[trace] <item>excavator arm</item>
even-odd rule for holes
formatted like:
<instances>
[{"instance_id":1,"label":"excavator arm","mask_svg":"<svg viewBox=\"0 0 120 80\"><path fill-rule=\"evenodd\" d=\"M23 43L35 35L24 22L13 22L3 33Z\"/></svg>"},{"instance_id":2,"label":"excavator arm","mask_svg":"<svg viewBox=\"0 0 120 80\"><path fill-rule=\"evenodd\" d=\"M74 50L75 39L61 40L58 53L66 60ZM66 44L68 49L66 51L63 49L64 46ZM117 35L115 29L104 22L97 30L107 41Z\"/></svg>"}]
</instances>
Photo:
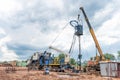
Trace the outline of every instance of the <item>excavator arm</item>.
<instances>
[{"instance_id":1,"label":"excavator arm","mask_svg":"<svg viewBox=\"0 0 120 80\"><path fill-rule=\"evenodd\" d=\"M83 14L87 24L90 32L94 41L100 55L103 61L104 59L105 61L105 58L102 51L97 39L95 34L93 28L92 28L88 18L83 8L84 7L80 7L80 11L81 10Z\"/></svg>"}]
</instances>

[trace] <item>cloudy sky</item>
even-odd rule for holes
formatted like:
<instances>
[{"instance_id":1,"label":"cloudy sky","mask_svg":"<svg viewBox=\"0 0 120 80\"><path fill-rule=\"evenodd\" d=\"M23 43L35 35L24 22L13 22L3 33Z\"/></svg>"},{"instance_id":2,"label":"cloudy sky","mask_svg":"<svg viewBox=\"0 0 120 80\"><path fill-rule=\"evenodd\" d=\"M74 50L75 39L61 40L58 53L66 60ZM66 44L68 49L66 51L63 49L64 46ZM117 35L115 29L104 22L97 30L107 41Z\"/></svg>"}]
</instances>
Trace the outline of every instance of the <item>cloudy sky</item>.
<instances>
[{"instance_id":1,"label":"cloudy sky","mask_svg":"<svg viewBox=\"0 0 120 80\"><path fill-rule=\"evenodd\" d=\"M102 49L103 53L112 53L117 56L117 51L119 51L120 49L120 20L120 0L68 0L0 0L0 61L9 60L23 60L29 58L34 52L39 51L43 52L45 50L51 45L62 50L67 52L69 50L74 32L74 28L69 25L69 21L76 19L77 19L77 15L80 14L81 15L81 19L83 23L84 29L84 34L81 38L81 42L82 54L83 55L82 59L85 60L94 55L95 55L96 51L94 42L90 34L82 14L79 9L81 5L82 6L83 6L94 30L98 40ZM78 53L78 41L76 41L75 47L73 53L70 55L76 57ZM58 35L60 35L59 36L53 44L51 44L52 42ZM64 30L62 29L66 26Z\"/></svg>"}]
</instances>

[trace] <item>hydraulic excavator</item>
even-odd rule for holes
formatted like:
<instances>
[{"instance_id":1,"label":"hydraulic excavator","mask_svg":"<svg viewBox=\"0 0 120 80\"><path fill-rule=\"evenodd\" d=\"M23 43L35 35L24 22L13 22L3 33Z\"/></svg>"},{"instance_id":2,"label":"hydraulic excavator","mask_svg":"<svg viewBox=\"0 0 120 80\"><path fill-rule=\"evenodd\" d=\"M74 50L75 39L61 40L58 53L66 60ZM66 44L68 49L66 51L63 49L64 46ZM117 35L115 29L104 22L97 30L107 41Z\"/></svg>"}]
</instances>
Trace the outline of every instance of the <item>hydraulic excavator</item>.
<instances>
[{"instance_id":1,"label":"hydraulic excavator","mask_svg":"<svg viewBox=\"0 0 120 80\"><path fill-rule=\"evenodd\" d=\"M99 61L105 61L105 58L102 51L97 39L93 29L86 14L83 7L80 7L80 9L82 12L84 17L89 29L91 35L95 43L95 45L100 55L101 56L98 56L96 55L95 59L92 65L88 65L87 68L90 70L94 70L99 71L100 70Z\"/></svg>"}]
</instances>

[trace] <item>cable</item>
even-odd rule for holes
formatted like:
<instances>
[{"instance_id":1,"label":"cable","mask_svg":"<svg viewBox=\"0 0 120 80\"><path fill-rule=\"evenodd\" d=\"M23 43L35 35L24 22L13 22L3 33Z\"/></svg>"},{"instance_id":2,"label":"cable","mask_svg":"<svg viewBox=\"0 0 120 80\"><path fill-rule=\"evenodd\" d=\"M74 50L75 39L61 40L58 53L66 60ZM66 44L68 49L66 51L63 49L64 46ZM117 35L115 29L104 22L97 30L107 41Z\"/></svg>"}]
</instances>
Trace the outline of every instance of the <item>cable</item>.
<instances>
[{"instance_id":1,"label":"cable","mask_svg":"<svg viewBox=\"0 0 120 80\"><path fill-rule=\"evenodd\" d=\"M74 34L73 37L73 38L71 46L69 50L70 55L73 51L73 49L75 44L76 38Z\"/></svg>"},{"instance_id":2,"label":"cable","mask_svg":"<svg viewBox=\"0 0 120 80\"><path fill-rule=\"evenodd\" d=\"M69 23L67 23L62 29L61 31L55 38L51 43L50 46L53 44L62 33L66 27L67 27ZM49 48L49 47L45 50L46 52Z\"/></svg>"},{"instance_id":3,"label":"cable","mask_svg":"<svg viewBox=\"0 0 120 80\"><path fill-rule=\"evenodd\" d=\"M88 48L92 46L88 45L86 40L88 40L84 38L85 36L86 38L86 34L84 34L83 39L82 37L83 41L82 39L83 42L81 43L85 46L83 46L84 50L82 51L85 51L81 53L83 53L83 59L90 60L87 58L91 56L89 53ZM88 57L85 57L85 55L88 55ZM88 39L90 40L89 42L92 40ZM90 38L91 38L91 37L90 36Z\"/></svg>"},{"instance_id":4,"label":"cable","mask_svg":"<svg viewBox=\"0 0 120 80\"><path fill-rule=\"evenodd\" d=\"M75 38L72 46L72 49L70 54L72 54L74 50L76 40L76 36Z\"/></svg>"}]
</instances>

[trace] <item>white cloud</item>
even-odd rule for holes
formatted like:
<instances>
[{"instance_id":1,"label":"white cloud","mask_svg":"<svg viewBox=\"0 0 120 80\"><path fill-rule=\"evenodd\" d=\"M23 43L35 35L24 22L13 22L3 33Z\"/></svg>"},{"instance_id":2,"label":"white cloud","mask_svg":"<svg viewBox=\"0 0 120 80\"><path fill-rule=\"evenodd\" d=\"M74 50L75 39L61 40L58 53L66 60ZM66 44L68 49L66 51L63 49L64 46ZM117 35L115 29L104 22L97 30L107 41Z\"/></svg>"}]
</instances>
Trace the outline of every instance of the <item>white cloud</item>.
<instances>
[{"instance_id":1,"label":"white cloud","mask_svg":"<svg viewBox=\"0 0 120 80\"><path fill-rule=\"evenodd\" d=\"M97 10L92 20L93 21L95 22L90 24L92 25L96 24L100 24L100 27L99 25L97 31L96 29L94 30L97 38L98 38L99 43L103 45L110 45L120 41L120 39L118 35L120 35L120 26L119 28L120 23L119 18L120 20L120 13L119 15L120 10L119 9L119 5L120 1L118 0L114 1L116 0L112 0L112 1L107 3L105 7L103 6L104 7L99 10ZM89 46L93 44L92 42L87 41ZM88 37L88 39L86 38L84 39L89 40L89 36L88 35L85 37ZM98 26L93 26L93 28L96 27ZM87 46L86 47L87 49Z\"/></svg>"},{"instance_id":2,"label":"white cloud","mask_svg":"<svg viewBox=\"0 0 120 80\"><path fill-rule=\"evenodd\" d=\"M1 28L0 29L0 34L6 35L4 34L6 34L4 30Z\"/></svg>"},{"instance_id":3,"label":"white cloud","mask_svg":"<svg viewBox=\"0 0 120 80\"><path fill-rule=\"evenodd\" d=\"M49 45L61 31L68 21L72 20L74 18L75 20L79 11L80 4L79 1L75 1L69 0L71 1L57 0L52 0L48 1L44 0L28 0L19 0L21 1L15 0L0 0L0 22L1 20L0 27L6 30L5 31L1 29L0 30L0 34L2 34L7 35L3 38L2 36L2 42L0 42L1 50L3 53L7 53L1 56L3 56L2 59L6 59L7 58L6 54L7 56L13 55L15 60L17 57L17 53L13 52L16 50L9 50L7 47L7 43L11 43L28 44L42 48L46 47L50 46ZM119 26L120 25L119 18L120 18L119 11L120 13L119 6L119 0L112 0L111 2L107 2L104 7L99 1L99 5L94 15L90 16L94 19L91 20L95 22L92 24L101 24L95 31L97 37L100 44L105 45L110 45L120 41L119 40L118 38L112 38L116 35L118 37L120 29ZM69 25L58 38L54 44L52 45L54 46L65 51L69 49L72 38L74 31L74 29ZM92 39L90 34L86 33L84 33L81 43L82 43L83 50L91 49L91 45L93 48L94 43L93 39ZM83 4L85 8L89 8L84 4L88 4L92 6L94 2L93 0L90 2L86 3L86 1L82 1L84 2ZM87 11L86 10L88 16L90 11L94 11L94 8L91 7L91 9ZM86 32L86 30L88 29L84 28L84 32ZM99 6L103 7L99 9ZM12 57L8 58L11 60ZM77 45L79 43L76 43L76 47ZM9 52L11 54L9 55L8 55ZM8 26L6 27L4 28L4 26ZM112 36L114 36L113 37L109 37ZM113 4L114 2L114 6Z\"/></svg>"},{"instance_id":4,"label":"white cloud","mask_svg":"<svg viewBox=\"0 0 120 80\"><path fill-rule=\"evenodd\" d=\"M93 19L90 20L90 22L92 21L94 22L90 24L93 25L99 24L99 26L93 26L93 28L99 43L103 51L103 53L107 53L105 52L111 53L115 53L120 49L118 48L120 41L120 36L119 38L120 32L120 26L119 28L120 23L119 18L120 20L120 16L119 12L120 14L119 6L120 1L118 0L114 1L116 0L111 0L113 1L109 2L104 6L100 9L99 9L96 11L94 17L93 15ZM83 49L81 50L85 50L82 52L86 51L92 54L89 54L89 56L95 55L93 51L95 51L94 48L95 50L95 46L92 38L90 37L91 35L87 33L88 34L84 34L82 40L83 38L82 43L82 45ZM97 27L97 29L94 29L94 27ZM90 49L92 49L92 53L91 51ZM88 55L87 52L86 55ZM85 28L84 31L86 30ZM88 12L87 10L86 12Z\"/></svg>"},{"instance_id":5,"label":"white cloud","mask_svg":"<svg viewBox=\"0 0 120 80\"><path fill-rule=\"evenodd\" d=\"M44 0L43 3L43 4L49 8L56 8L60 10L63 10L63 6L64 8L63 4L63 0L50 0L48 1Z\"/></svg>"},{"instance_id":6,"label":"white cloud","mask_svg":"<svg viewBox=\"0 0 120 80\"><path fill-rule=\"evenodd\" d=\"M104 22L101 27L97 30L97 35L98 33L99 38L104 44L109 45L113 44L120 41L119 34L120 36L120 31L119 33L120 29L120 26L119 28L120 23L119 18L120 20L120 13L119 15L120 10L118 10L114 13L113 14L112 18ZM114 38L115 37L117 38Z\"/></svg>"},{"instance_id":7,"label":"white cloud","mask_svg":"<svg viewBox=\"0 0 120 80\"><path fill-rule=\"evenodd\" d=\"M10 37L6 36L0 39L0 52L1 56L0 61L5 61L14 60L18 60L18 56L16 54L13 50L9 50L7 47L7 43L11 41ZM5 35L6 34L4 30L1 28L0 27L0 31L2 31L2 33L0 33L0 35Z\"/></svg>"},{"instance_id":8,"label":"white cloud","mask_svg":"<svg viewBox=\"0 0 120 80\"><path fill-rule=\"evenodd\" d=\"M21 4L15 0L0 0L0 15L2 18L4 14L4 16L8 16L12 15L17 11L21 10L22 8ZM2 14L2 15L1 16L1 14Z\"/></svg>"},{"instance_id":9,"label":"white cloud","mask_svg":"<svg viewBox=\"0 0 120 80\"><path fill-rule=\"evenodd\" d=\"M106 20L113 16L113 13L114 13L114 6L113 6L113 3L108 3L106 6L95 13L95 15L94 15L93 20L95 24L97 24L102 22ZM97 21L97 22L96 21ZM96 23L95 22L96 22Z\"/></svg>"}]
</instances>

